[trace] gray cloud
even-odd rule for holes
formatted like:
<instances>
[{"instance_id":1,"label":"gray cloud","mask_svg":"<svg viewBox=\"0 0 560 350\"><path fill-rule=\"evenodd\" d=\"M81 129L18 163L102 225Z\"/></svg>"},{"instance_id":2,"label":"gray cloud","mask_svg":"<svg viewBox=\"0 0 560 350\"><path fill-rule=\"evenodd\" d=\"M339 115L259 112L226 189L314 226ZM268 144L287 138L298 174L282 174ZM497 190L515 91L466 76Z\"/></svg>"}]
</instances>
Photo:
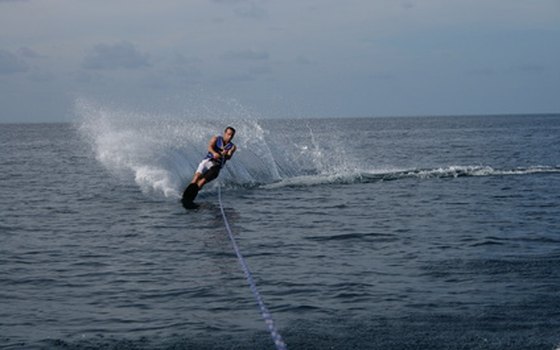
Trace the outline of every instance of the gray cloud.
<instances>
[{"instance_id":1,"label":"gray cloud","mask_svg":"<svg viewBox=\"0 0 560 350\"><path fill-rule=\"evenodd\" d=\"M38 58L43 58L47 56L45 56L40 54L34 50L28 47L20 47L18 50L18 54L23 57L28 58L33 58L31 59Z\"/></svg>"},{"instance_id":2,"label":"gray cloud","mask_svg":"<svg viewBox=\"0 0 560 350\"><path fill-rule=\"evenodd\" d=\"M415 7L415 4L413 2L409 1L405 1L400 5L404 8L407 9L411 9Z\"/></svg>"},{"instance_id":3,"label":"gray cloud","mask_svg":"<svg viewBox=\"0 0 560 350\"><path fill-rule=\"evenodd\" d=\"M0 50L0 75L5 75L17 73L24 72L28 71L29 67L24 61L14 54L6 50Z\"/></svg>"},{"instance_id":4,"label":"gray cloud","mask_svg":"<svg viewBox=\"0 0 560 350\"><path fill-rule=\"evenodd\" d=\"M513 68L515 69L515 70L520 72L533 74L534 73L541 73L545 71L545 67L543 65L535 64L523 64Z\"/></svg>"},{"instance_id":5,"label":"gray cloud","mask_svg":"<svg viewBox=\"0 0 560 350\"><path fill-rule=\"evenodd\" d=\"M268 60L270 56L268 52L264 51L260 51L249 49L250 50L229 51L223 54L221 58L228 60Z\"/></svg>"},{"instance_id":6,"label":"gray cloud","mask_svg":"<svg viewBox=\"0 0 560 350\"><path fill-rule=\"evenodd\" d=\"M93 50L86 55L83 61L82 67L86 69L101 70L130 69L137 69L151 66L147 54L139 52L133 44L125 41L114 44L99 44L94 47Z\"/></svg>"}]
</instances>

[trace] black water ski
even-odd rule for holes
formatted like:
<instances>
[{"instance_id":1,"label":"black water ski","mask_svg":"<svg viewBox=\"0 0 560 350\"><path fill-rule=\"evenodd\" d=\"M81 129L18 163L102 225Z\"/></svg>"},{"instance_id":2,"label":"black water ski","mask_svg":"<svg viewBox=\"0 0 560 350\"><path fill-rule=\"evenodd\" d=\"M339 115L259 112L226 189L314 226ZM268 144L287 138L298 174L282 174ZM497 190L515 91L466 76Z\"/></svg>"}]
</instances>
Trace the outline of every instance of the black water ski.
<instances>
[{"instance_id":1,"label":"black water ski","mask_svg":"<svg viewBox=\"0 0 560 350\"><path fill-rule=\"evenodd\" d=\"M194 203L194 199L195 199L199 191L199 189L197 185L193 183L191 183L185 190L183 193L181 202L186 209L193 209L198 207L198 205Z\"/></svg>"},{"instance_id":2,"label":"black water ski","mask_svg":"<svg viewBox=\"0 0 560 350\"><path fill-rule=\"evenodd\" d=\"M182 202L183 207L188 210L197 209L201 206L200 205L196 203L192 202Z\"/></svg>"}]
</instances>

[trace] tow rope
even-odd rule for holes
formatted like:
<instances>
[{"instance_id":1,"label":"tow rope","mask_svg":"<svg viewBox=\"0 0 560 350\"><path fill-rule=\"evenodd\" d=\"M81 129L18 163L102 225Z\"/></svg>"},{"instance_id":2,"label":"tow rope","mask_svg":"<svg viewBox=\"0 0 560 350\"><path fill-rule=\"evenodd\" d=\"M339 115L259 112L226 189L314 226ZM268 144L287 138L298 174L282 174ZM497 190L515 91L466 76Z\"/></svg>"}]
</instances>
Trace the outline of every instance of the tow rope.
<instances>
[{"instance_id":1,"label":"tow rope","mask_svg":"<svg viewBox=\"0 0 560 350\"><path fill-rule=\"evenodd\" d=\"M271 315L262 298L258 290L255 282L248 266L239 249L232 232L223 206L221 192L221 184L218 187L218 198L221 212L228 235L238 259L247 281L254 296L260 309L261 315L269 331L277 350L287 350L287 347L276 327Z\"/></svg>"}]
</instances>

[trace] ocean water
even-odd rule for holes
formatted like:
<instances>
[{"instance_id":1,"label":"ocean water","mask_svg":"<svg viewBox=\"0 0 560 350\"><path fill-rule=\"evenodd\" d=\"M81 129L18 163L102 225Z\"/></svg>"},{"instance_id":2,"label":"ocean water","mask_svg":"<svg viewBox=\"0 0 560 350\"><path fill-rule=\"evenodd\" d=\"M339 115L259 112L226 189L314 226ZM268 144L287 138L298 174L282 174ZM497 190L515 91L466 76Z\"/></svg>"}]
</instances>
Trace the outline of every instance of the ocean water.
<instances>
[{"instance_id":1,"label":"ocean water","mask_svg":"<svg viewBox=\"0 0 560 350\"><path fill-rule=\"evenodd\" d=\"M557 349L560 345L560 115L274 120L229 117L201 120L145 115L80 103L73 124L0 124L0 349L274 349L273 344L226 233L216 193L220 185L226 216L266 305L289 349ZM230 124L239 130L234 141L240 148L217 180L205 187L198 197L199 209L185 210L178 200L204 153L209 138Z\"/></svg>"}]
</instances>

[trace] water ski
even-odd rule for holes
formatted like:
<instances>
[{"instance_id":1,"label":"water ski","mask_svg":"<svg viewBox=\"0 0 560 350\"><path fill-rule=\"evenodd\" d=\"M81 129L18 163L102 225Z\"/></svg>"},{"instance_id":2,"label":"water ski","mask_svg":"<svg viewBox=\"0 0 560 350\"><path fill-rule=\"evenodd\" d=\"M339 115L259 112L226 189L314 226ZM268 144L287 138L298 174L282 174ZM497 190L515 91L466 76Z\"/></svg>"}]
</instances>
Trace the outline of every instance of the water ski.
<instances>
[{"instance_id":1,"label":"water ski","mask_svg":"<svg viewBox=\"0 0 560 350\"><path fill-rule=\"evenodd\" d=\"M192 209L197 207L199 206L194 203L194 200L199 192L199 188L197 184L191 183L185 190L183 193L182 198L182 202L183 206L187 209Z\"/></svg>"}]
</instances>

